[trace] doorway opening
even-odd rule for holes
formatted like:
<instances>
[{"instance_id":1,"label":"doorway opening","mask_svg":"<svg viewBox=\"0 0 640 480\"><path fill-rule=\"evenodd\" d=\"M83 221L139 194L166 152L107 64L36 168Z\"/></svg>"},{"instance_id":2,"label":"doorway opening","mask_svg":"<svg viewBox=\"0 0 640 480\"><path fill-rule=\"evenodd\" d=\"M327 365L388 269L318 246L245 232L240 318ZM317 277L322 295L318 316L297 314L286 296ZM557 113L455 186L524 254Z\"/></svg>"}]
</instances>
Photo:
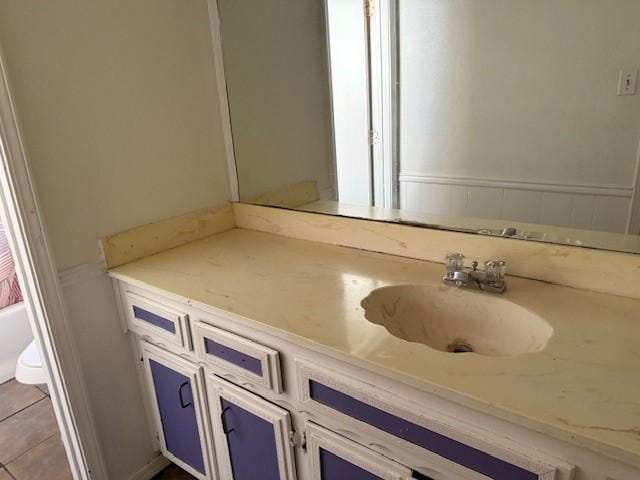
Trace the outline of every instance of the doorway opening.
<instances>
[{"instance_id":1,"label":"doorway opening","mask_svg":"<svg viewBox=\"0 0 640 480\"><path fill-rule=\"evenodd\" d=\"M73 479L64 451L62 440L49 394L47 377L38 346L33 336L10 248L2 224L0 224L0 478L11 478L17 480L41 478L64 480Z\"/></svg>"},{"instance_id":2,"label":"doorway opening","mask_svg":"<svg viewBox=\"0 0 640 480\"><path fill-rule=\"evenodd\" d=\"M335 154L338 200L346 204L394 209L399 207L397 111L398 105L397 17L396 0L346 0L325 0L332 109L332 118Z\"/></svg>"},{"instance_id":3,"label":"doorway opening","mask_svg":"<svg viewBox=\"0 0 640 480\"><path fill-rule=\"evenodd\" d=\"M12 258L8 276L6 309L0 310L0 329L8 329L2 337L0 344L6 351L5 365L0 372L3 376L0 394L0 478L72 478L76 480L107 479L107 473L90 408L76 348L70 330L57 271L52 256L14 106L2 56L0 51L0 220L8 247L2 258ZM45 448L59 463L59 467L53 473L41 471ZM16 375L29 384L13 380ZM31 430L26 424L36 425ZM19 373L14 369L20 363Z\"/></svg>"}]
</instances>

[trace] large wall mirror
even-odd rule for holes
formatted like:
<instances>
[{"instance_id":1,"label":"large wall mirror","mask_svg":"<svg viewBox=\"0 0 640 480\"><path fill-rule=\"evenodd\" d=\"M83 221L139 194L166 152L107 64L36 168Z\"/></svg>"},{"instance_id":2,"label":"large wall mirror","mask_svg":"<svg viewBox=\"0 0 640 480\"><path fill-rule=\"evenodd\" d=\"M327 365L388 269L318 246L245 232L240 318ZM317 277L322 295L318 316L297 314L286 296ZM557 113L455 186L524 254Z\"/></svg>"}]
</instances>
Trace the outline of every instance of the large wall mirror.
<instances>
[{"instance_id":1,"label":"large wall mirror","mask_svg":"<svg viewBox=\"0 0 640 480\"><path fill-rule=\"evenodd\" d=\"M218 0L225 72L241 201L324 213L399 222L473 233L640 253L640 193L639 189L640 103L637 72L640 67L640 0L372 0Z\"/></svg>"}]
</instances>

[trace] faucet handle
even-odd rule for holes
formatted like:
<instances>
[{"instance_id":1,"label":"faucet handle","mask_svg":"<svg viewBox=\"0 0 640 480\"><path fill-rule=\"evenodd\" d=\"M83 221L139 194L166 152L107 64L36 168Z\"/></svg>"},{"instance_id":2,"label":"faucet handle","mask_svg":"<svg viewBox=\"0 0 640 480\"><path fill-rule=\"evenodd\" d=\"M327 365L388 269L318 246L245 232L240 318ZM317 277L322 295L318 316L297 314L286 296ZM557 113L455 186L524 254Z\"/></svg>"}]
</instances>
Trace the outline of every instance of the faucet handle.
<instances>
[{"instance_id":1,"label":"faucet handle","mask_svg":"<svg viewBox=\"0 0 640 480\"><path fill-rule=\"evenodd\" d=\"M446 256L445 261L447 273L451 275L455 272L463 270L464 266L464 255L461 253L448 253Z\"/></svg>"},{"instance_id":2,"label":"faucet handle","mask_svg":"<svg viewBox=\"0 0 640 480\"><path fill-rule=\"evenodd\" d=\"M494 282L504 282L504 277L506 273L506 262L501 260L495 260L491 259L485 262L485 269L486 277L487 281Z\"/></svg>"}]
</instances>

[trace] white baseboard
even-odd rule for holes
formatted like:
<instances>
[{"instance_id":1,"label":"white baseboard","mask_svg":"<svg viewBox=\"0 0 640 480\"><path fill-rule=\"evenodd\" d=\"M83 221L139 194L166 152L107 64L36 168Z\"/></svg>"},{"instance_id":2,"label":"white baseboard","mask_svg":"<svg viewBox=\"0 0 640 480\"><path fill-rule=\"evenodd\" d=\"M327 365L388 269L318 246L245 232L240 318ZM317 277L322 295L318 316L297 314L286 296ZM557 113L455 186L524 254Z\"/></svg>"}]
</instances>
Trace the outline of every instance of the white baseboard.
<instances>
[{"instance_id":1,"label":"white baseboard","mask_svg":"<svg viewBox=\"0 0 640 480\"><path fill-rule=\"evenodd\" d=\"M159 473L171 463L171 462L162 455L158 455L141 469L134 473L128 480L149 480Z\"/></svg>"}]
</instances>

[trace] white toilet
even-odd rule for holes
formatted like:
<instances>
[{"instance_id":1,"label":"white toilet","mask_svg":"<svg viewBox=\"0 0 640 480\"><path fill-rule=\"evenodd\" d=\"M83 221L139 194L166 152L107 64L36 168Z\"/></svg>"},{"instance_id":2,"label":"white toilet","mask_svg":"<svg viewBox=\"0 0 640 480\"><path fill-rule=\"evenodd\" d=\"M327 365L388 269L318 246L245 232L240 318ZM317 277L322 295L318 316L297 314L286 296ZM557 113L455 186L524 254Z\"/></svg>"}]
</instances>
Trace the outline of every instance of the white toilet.
<instances>
[{"instance_id":1,"label":"white toilet","mask_svg":"<svg viewBox=\"0 0 640 480\"><path fill-rule=\"evenodd\" d=\"M17 362L15 374L15 379L19 382L25 384L47 384L47 376L43 366L40 353L34 339L20 355Z\"/></svg>"}]
</instances>

